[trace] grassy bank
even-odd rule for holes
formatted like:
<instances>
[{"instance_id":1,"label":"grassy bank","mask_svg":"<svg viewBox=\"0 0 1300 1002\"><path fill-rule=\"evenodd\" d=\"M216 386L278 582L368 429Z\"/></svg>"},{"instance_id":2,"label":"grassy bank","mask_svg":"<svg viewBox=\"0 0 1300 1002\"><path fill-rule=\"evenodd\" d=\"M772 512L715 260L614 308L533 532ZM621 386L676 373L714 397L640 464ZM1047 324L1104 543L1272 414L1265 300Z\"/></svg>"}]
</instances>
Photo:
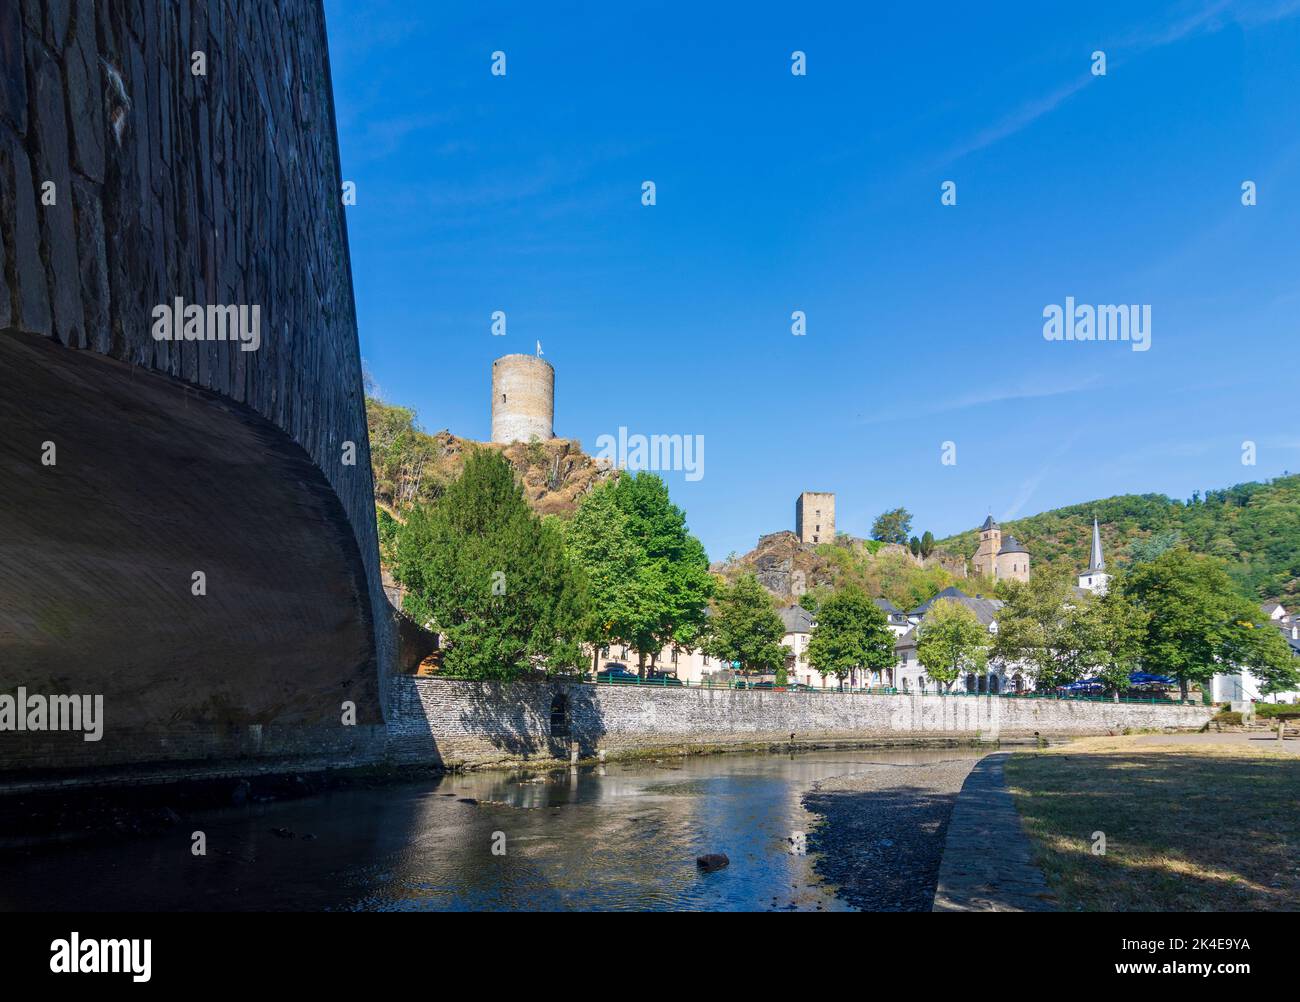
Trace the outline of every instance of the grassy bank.
<instances>
[{"instance_id":1,"label":"grassy bank","mask_svg":"<svg viewBox=\"0 0 1300 1002\"><path fill-rule=\"evenodd\" d=\"M1300 758L1240 745L1150 744L1130 737L1088 739L1060 748L1011 756L1004 772L1046 878L1065 909L1099 911L1300 910L1300 815L1296 803L1300 785ZM1093 854L1093 832L1105 832L1106 854Z\"/></svg>"}]
</instances>

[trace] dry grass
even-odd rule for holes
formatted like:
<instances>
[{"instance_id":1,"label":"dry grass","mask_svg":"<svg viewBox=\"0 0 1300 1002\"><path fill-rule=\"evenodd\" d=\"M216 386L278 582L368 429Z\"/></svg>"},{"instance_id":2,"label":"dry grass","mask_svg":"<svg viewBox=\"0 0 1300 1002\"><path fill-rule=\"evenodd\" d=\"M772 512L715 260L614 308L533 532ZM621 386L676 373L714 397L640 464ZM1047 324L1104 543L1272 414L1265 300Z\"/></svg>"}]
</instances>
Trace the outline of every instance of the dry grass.
<instances>
[{"instance_id":1,"label":"dry grass","mask_svg":"<svg viewBox=\"0 0 1300 1002\"><path fill-rule=\"evenodd\" d=\"M1064 908L1093 911L1191 911L1300 910L1300 810L1300 758L1238 746L1136 744L1134 738L1096 738L1041 752L1016 754L1007 762L1005 774L1045 875ZM1092 834L1105 832L1106 854L1094 856Z\"/></svg>"}]
</instances>

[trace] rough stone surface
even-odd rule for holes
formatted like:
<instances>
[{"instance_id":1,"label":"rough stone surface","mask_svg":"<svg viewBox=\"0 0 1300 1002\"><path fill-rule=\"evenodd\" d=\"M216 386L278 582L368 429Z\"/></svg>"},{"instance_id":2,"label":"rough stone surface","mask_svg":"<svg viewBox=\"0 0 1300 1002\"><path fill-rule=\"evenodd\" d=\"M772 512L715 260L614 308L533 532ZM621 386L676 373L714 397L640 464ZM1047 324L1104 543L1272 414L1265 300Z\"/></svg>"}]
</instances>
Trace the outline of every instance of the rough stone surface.
<instances>
[{"instance_id":1,"label":"rough stone surface","mask_svg":"<svg viewBox=\"0 0 1300 1002\"><path fill-rule=\"evenodd\" d=\"M498 444L528 442L534 438L545 443L553 436L553 427L555 373L551 364L538 356L523 354L512 354L495 359L492 369L491 441Z\"/></svg>"},{"instance_id":2,"label":"rough stone surface","mask_svg":"<svg viewBox=\"0 0 1300 1002\"><path fill-rule=\"evenodd\" d=\"M1199 728L1209 718L1211 707L904 694L884 695L552 683L481 683L428 678L394 678L390 711L390 755L397 760L472 766L568 756L568 740L551 737L552 708L561 697L570 733L585 758L603 749L613 754L648 750L687 751L730 745L763 744L810 743L826 741L908 742L1118 733L1127 728Z\"/></svg>"},{"instance_id":3,"label":"rough stone surface","mask_svg":"<svg viewBox=\"0 0 1300 1002\"><path fill-rule=\"evenodd\" d=\"M803 806L823 819L808 837L808 850L817 853L816 871L838 888L838 893L853 906L866 911L931 911L950 816L962 786L976 762L978 752L967 756L915 764L885 763L872 765L852 774L821 781L803 799Z\"/></svg>"},{"instance_id":4,"label":"rough stone surface","mask_svg":"<svg viewBox=\"0 0 1300 1002\"><path fill-rule=\"evenodd\" d=\"M952 811L932 909L937 912L1004 911L1055 911L1056 900L1034 860L1032 848L1004 779L1003 768L1009 752L988 755L971 771Z\"/></svg>"},{"instance_id":5,"label":"rough stone surface","mask_svg":"<svg viewBox=\"0 0 1300 1002\"><path fill-rule=\"evenodd\" d=\"M353 700L369 755L382 754L383 687L396 658L395 632L380 578L369 451L323 11L319 0L264 3L60 0L0 3L0 267L7 289L0 303L0 363L10 393L0 456L0 689L105 693L112 745L53 743L45 761L38 746L8 743L9 764L73 766L232 754L256 756L357 746L356 732L339 726L342 701ZM261 347L246 353L236 341L155 341L152 310L179 297L188 305L261 307ZM189 575L208 565L207 604L191 601ZM58 467L41 465L41 442L58 439ZM190 72L195 49L206 54L206 76ZM54 181L55 204L40 203L44 181ZM355 463L343 463L346 442L355 443ZM34 407L22 396L45 393Z\"/></svg>"}]
</instances>

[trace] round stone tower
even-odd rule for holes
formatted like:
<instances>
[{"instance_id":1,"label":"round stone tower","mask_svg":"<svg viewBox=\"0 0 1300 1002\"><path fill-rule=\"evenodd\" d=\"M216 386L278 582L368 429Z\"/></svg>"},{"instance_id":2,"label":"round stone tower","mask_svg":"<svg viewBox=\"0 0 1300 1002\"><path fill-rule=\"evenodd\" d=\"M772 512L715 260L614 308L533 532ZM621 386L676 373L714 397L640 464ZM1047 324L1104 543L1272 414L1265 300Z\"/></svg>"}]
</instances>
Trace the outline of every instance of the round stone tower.
<instances>
[{"instance_id":1,"label":"round stone tower","mask_svg":"<svg viewBox=\"0 0 1300 1002\"><path fill-rule=\"evenodd\" d=\"M534 437L545 442L553 437L554 370L550 363L538 356L522 354L510 354L494 360L492 374L492 443L528 442Z\"/></svg>"}]
</instances>

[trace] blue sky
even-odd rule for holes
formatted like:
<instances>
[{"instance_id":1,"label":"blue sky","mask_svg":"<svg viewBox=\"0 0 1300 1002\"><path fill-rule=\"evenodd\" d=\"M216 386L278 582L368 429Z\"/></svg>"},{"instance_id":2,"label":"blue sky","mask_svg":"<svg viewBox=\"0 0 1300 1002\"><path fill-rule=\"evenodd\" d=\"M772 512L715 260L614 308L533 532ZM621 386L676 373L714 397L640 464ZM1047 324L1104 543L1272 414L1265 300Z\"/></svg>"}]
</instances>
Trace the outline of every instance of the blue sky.
<instances>
[{"instance_id":1,"label":"blue sky","mask_svg":"<svg viewBox=\"0 0 1300 1002\"><path fill-rule=\"evenodd\" d=\"M836 492L839 529L866 536L875 514L901 504L938 537L977 525L988 511L1003 519L1121 492L1189 494L1300 468L1300 0L1201 3L951 4L937 10L918 4L394 3L326 0L343 176L358 186L347 215L363 355L384 399L416 408L424 428L488 438L491 359L541 345L557 371L556 432L593 448L602 433L703 435L704 477L664 476L714 560L750 549L759 534L793 527L794 498L804 489ZM1042 310L1070 296L1084 304L1151 304L1152 346L1044 340ZM492 311L507 311L509 336L490 335ZM807 52L807 76L791 75L791 51ZM791 335L791 311L807 313L808 335ZM1241 205L1242 181L1257 182L1258 205ZM957 206L940 205L940 185L957 182ZM506 52L506 77L490 75L492 51ZM657 183L657 205L641 206L642 181ZM1257 466L1242 466L1244 440L1257 443ZM1093 51L1106 52L1106 76L1090 74ZM941 464L943 442L956 443L956 465Z\"/></svg>"}]
</instances>

